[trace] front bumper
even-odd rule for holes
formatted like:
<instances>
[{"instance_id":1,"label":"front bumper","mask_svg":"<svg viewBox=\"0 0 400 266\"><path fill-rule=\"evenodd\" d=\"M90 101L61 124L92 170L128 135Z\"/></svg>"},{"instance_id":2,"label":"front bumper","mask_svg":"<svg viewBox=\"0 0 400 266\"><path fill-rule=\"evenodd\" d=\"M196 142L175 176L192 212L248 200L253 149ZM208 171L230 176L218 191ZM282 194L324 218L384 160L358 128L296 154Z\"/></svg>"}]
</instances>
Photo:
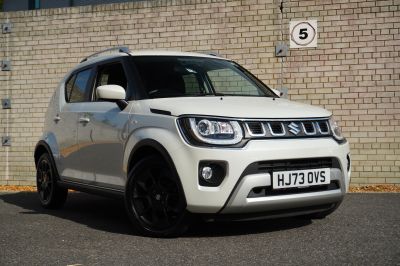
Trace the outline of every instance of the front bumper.
<instances>
[{"instance_id":1,"label":"front bumper","mask_svg":"<svg viewBox=\"0 0 400 266\"><path fill-rule=\"evenodd\" d=\"M350 178L350 171L347 171L347 156L349 152L349 143L339 144L331 138L252 140L243 148L210 148L194 147L186 144L182 146L171 155L181 180L187 203L187 209L192 213L225 214L231 214L254 213L294 209L312 206L330 206L341 201L348 189ZM336 168L331 168L331 181L337 181L338 187L331 190L260 197L252 198L248 197L250 191L255 187L271 187L271 177L269 173L246 174L246 168L254 162L264 161L285 160L304 158L328 158L335 158L338 163ZM227 165L227 171L225 179L219 187L206 187L198 185L198 170L199 162L204 160L211 161L225 161Z\"/></svg>"},{"instance_id":2,"label":"front bumper","mask_svg":"<svg viewBox=\"0 0 400 266\"><path fill-rule=\"evenodd\" d=\"M270 173L264 174L245 175L239 182L239 185L234 190L231 196L224 207L220 212L223 213L239 213L260 212L303 207L308 206L329 204L332 203L340 202L343 198L345 191L340 188L336 189L306 193L302 193L296 192L292 194L288 193L283 195L276 195L256 197L248 197L250 191L256 187L268 187L272 186ZM337 181L339 185L342 179L342 175L340 169L331 169L331 181Z\"/></svg>"}]
</instances>

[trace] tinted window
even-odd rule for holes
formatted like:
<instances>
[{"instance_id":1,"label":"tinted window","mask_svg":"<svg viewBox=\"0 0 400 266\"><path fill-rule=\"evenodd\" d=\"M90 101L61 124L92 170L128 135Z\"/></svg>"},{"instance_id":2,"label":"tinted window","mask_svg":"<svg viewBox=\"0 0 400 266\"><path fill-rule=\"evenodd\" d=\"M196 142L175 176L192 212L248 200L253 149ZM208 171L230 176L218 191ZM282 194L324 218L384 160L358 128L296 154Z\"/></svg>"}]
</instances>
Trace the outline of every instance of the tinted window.
<instances>
[{"instance_id":1,"label":"tinted window","mask_svg":"<svg viewBox=\"0 0 400 266\"><path fill-rule=\"evenodd\" d=\"M76 76L77 75L74 75L70 77L65 86L66 93L65 94L67 103L68 101L69 103L69 99L72 91L73 86Z\"/></svg>"},{"instance_id":2,"label":"tinted window","mask_svg":"<svg viewBox=\"0 0 400 266\"><path fill-rule=\"evenodd\" d=\"M118 85L122 87L126 90L127 88L127 80L122 64L118 63L116 64L111 64L104 66L100 67L97 77L96 86L95 85L96 88L103 85ZM97 96L95 92L94 97L94 99L97 100Z\"/></svg>"},{"instance_id":3,"label":"tinted window","mask_svg":"<svg viewBox=\"0 0 400 266\"><path fill-rule=\"evenodd\" d=\"M250 95L256 96L260 95L260 91L256 90L254 84L247 78L243 75L240 75L239 73L227 68L218 69L209 71L208 70L207 74L215 90L224 94Z\"/></svg>"},{"instance_id":4,"label":"tinted window","mask_svg":"<svg viewBox=\"0 0 400 266\"><path fill-rule=\"evenodd\" d=\"M75 79L72 88L67 96L67 101L70 102L81 102L88 101L89 97L88 98L90 88L88 85L90 78L91 73L91 69L87 69L87 70L82 71L77 74ZM68 82L67 84L67 93L68 91Z\"/></svg>"},{"instance_id":5,"label":"tinted window","mask_svg":"<svg viewBox=\"0 0 400 266\"><path fill-rule=\"evenodd\" d=\"M136 56L131 59L136 67L142 85L150 98L174 97L193 96L222 95L241 96L252 96L275 97L275 95L263 84L241 67L235 63L225 60L210 58L167 56L146 56L136 57Z\"/></svg>"}]
</instances>

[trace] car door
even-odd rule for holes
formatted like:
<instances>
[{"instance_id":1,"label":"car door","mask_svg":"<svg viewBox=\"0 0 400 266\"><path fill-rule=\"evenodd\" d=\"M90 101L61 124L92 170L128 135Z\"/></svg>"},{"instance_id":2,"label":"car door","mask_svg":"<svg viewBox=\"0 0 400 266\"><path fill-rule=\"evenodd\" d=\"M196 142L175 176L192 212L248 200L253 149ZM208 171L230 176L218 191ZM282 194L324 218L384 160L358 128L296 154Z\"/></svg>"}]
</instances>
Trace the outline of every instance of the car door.
<instances>
[{"instance_id":1,"label":"car door","mask_svg":"<svg viewBox=\"0 0 400 266\"><path fill-rule=\"evenodd\" d=\"M83 105L89 98L90 88L89 86L92 73L92 68L85 68L74 73L67 81L65 87L65 103L61 106L60 111L54 119L57 125L57 133L60 150L60 159L59 172L62 179L66 180L84 182L94 182L94 173L88 172L84 160L82 160L81 155L80 146L77 140L78 118L79 112Z\"/></svg>"},{"instance_id":2,"label":"car door","mask_svg":"<svg viewBox=\"0 0 400 266\"><path fill-rule=\"evenodd\" d=\"M78 142L80 145L80 153L92 170L95 180L95 184L99 186L104 187L120 189L124 187L126 173L124 173L122 168L124 149L124 144L127 139L129 110L121 111L117 104L113 102L104 101L97 98L97 87L104 85L118 85L127 90L128 86L127 74L121 61L114 61L103 64L99 64L96 68L96 76L92 93L92 100L84 105L79 114L78 137Z\"/></svg>"}]
</instances>

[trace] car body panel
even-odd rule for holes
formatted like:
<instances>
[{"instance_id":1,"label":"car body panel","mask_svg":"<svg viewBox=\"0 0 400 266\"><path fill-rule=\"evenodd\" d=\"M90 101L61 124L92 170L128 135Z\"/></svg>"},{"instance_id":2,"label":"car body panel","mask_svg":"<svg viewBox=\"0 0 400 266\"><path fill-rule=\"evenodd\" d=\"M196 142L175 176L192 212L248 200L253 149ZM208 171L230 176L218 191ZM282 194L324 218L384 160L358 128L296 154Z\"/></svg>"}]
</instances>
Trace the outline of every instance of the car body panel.
<instances>
[{"instance_id":1,"label":"car body panel","mask_svg":"<svg viewBox=\"0 0 400 266\"><path fill-rule=\"evenodd\" d=\"M101 185L113 187L124 187L126 174L123 170L123 159L125 143L129 133L129 112L122 112L116 104L111 102L89 102L84 104L85 106L79 114L78 120L82 118L87 120L78 123L78 142L79 148L78 155L81 160L81 165L85 167L81 171L82 176L86 175L91 177L96 185Z\"/></svg>"},{"instance_id":2,"label":"car body panel","mask_svg":"<svg viewBox=\"0 0 400 266\"><path fill-rule=\"evenodd\" d=\"M298 118L327 117L332 116L330 112L319 107L311 106L306 104L294 102L280 98L256 97L218 96L205 96L203 97L166 98L156 99L142 100L143 104L147 104L150 108L159 109L171 112L171 114L177 116L186 114L190 114L227 117L234 118L243 118L250 119L254 118L261 119L272 118L276 119L293 118Z\"/></svg>"},{"instance_id":3,"label":"car body panel","mask_svg":"<svg viewBox=\"0 0 400 266\"><path fill-rule=\"evenodd\" d=\"M65 87L63 83L67 80L63 79L53 96L46 115L45 130L41 139L47 142L53 153L54 161L61 179L66 178L80 178L80 175L77 169L80 167L79 158L75 157L78 150L77 141L77 119L80 106L76 104L66 104L64 91Z\"/></svg>"},{"instance_id":4,"label":"car body panel","mask_svg":"<svg viewBox=\"0 0 400 266\"><path fill-rule=\"evenodd\" d=\"M344 174L341 178L341 182L343 190L339 193L343 196L348 190L350 179L349 173L346 170L346 157L349 152L349 147L348 143L340 145L331 138L317 138L313 139L285 139L263 140L251 140L244 148L214 148L194 147L188 144L180 148L178 151L171 154L174 162L180 162L176 166L179 176L193 178L180 178L186 195L190 195L187 199L188 209L193 212L206 213L214 213L220 211L225 204L247 166L254 162L260 161L292 159L301 158L336 157L339 161ZM227 162L228 166L228 171L224 180L219 187L205 187L199 186L197 178L199 162L203 160L223 160ZM267 187L270 177L266 175L265 180L265 184Z\"/></svg>"},{"instance_id":5,"label":"car body panel","mask_svg":"<svg viewBox=\"0 0 400 266\"><path fill-rule=\"evenodd\" d=\"M50 148L61 180L75 182L91 187L110 189L123 193L127 182L129 165L132 154L142 142L148 140L162 146L174 165L180 179L187 203L187 210L194 213L228 214L269 211L330 203L335 204L342 200L349 187L350 173L347 169L347 157L350 152L348 142L339 143L333 137L277 139L251 139L242 147L200 147L189 144L182 135L177 120L182 116L208 116L240 120L329 118L332 113L324 109L279 98L224 96L212 96L148 99L132 100L122 112L114 102L104 102L66 103L64 93L66 80L73 72L90 65L117 58L115 55L95 58L79 64L62 80L51 100L46 116L44 132L41 138ZM267 174L259 176L242 174L250 164L258 161L283 160L302 158L331 157L339 159L340 168L331 169L332 179L340 182L340 188L333 191L316 192L247 199L248 190L255 186L271 186L271 176ZM200 186L198 181L199 161L225 161L228 167L224 181L217 187ZM162 55L175 56L198 56L208 58L217 58L213 56L188 53L157 51L134 52L130 56ZM88 122L80 123L80 118L89 118ZM119 54L118 58L128 56Z\"/></svg>"}]
</instances>

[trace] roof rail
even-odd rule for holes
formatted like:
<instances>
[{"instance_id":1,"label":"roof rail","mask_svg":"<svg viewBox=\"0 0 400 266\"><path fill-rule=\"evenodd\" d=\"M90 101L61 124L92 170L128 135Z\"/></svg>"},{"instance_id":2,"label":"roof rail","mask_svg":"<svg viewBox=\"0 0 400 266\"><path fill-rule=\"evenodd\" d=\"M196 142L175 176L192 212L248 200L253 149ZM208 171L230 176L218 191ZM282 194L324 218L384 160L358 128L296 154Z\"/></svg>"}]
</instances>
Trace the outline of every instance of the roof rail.
<instances>
[{"instance_id":1,"label":"roof rail","mask_svg":"<svg viewBox=\"0 0 400 266\"><path fill-rule=\"evenodd\" d=\"M129 48L127 47L121 46L119 47L115 47L106 49L102 51L94 53L84 58L80 63L87 61L90 58L95 57L103 53L114 51L117 51L119 53L124 53L129 54L130 52Z\"/></svg>"},{"instance_id":2,"label":"roof rail","mask_svg":"<svg viewBox=\"0 0 400 266\"><path fill-rule=\"evenodd\" d=\"M217 52L213 51L194 51L195 53L199 53L211 56L220 57L220 56Z\"/></svg>"},{"instance_id":3,"label":"roof rail","mask_svg":"<svg viewBox=\"0 0 400 266\"><path fill-rule=\"evenodd\" d=\"M219 54L215 52L214 52L210 51L212 52L208 52L205 54L212 56L219 57Z\"/></svg>"}]
</instances>

